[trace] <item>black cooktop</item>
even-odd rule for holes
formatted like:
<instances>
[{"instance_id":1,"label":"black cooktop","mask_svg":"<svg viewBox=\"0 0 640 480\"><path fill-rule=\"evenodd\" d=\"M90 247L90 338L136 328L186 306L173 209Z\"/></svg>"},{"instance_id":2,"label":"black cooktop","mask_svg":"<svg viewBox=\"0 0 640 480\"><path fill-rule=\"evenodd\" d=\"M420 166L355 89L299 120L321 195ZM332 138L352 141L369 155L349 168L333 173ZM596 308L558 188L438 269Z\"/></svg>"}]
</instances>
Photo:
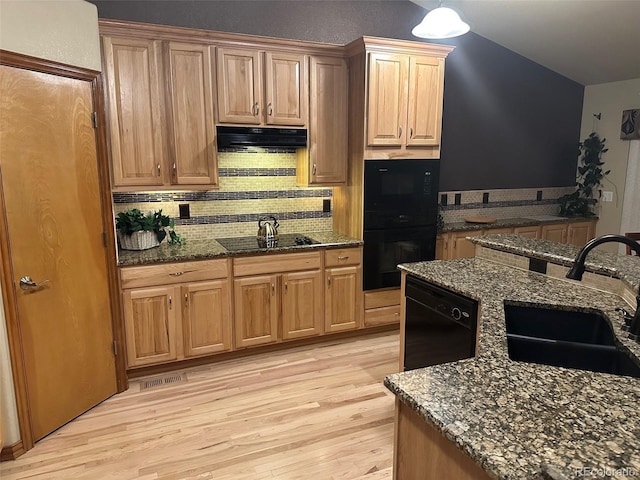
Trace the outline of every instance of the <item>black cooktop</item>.
<instances>
[{"instance_id":1,"label":"black cooktop","mask_svg":"<svg viewBox=\"0 0 640 480\"><path fill-rule=\"evenodd\" d=\"M220 238L216 239L227 251L236 251L267 250L273 248L291 247L316 244L321 243L302 234L294 233L289 234L280 234L276 240L268 240L260 239L255 236L240 237Z\"/></svg>"}]
</instances>

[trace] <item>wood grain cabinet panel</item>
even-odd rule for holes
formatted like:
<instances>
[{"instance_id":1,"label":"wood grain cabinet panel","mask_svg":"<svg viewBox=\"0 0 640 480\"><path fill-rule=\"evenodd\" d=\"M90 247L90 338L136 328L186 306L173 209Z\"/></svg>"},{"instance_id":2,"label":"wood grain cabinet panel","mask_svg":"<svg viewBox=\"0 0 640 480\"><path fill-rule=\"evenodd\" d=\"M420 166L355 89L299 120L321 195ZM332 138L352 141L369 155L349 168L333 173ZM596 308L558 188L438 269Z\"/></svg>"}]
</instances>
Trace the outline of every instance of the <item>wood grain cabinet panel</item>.
<instances>
[{"instance_id":1,"label":"wood grain cabinet panel","mask_svg":"<svg viewBox=\"0 0 640 480\"><path fill-rule=\"evenodd\" d=\"M332 267L325 270L326 281L325 296L325 332L332 332L357 329L361 327L362 306L362 291L361 266L346 266L344 267Z\"/></svg>"},{"instance_id":2,"label":"wood grain cabinet panel","mask_svg":"<svg viewBox=\"0 0 640 480\"><path fill-rule=\"evenodd\" d=\"M175 287L153 287L155 288L130 290L124 292L123 297L126 342L127 346L127 366L134 367L175 360L177 359L176 338L176 310L175 306L176 292Z\"/></svg>"},{"instance_id":3,"label":"wood grain cabinet panel","mask_svg":"<svg viewBox=\"0 0 640 480\"><path fill-rule=\"evenodd\" d=\"M441 136L443 85L442 75L444 70L444 59L431 57L411 56L409 63L409 83L407 112L408 116L407 122L408 128L406 146L439 146Z\"/></svg>"},{"instance_id":4,"label":"wood grain cabinet panel","mask_svg":"<svg viewBox=\"0 0 640 480\"><path fill-rule=\"evenodd\" d=\"M541 226L527 226L525 227L514 227L514 233L523 236L531 238L541 238Z\"/></svg>"},{"instance_id":5,"label":"wood grain cabinet panel","mask_svg":"<svg viewBox=\"0 0 640 480\"><path fill-rule=\"evenodd\" d=\"M286 273L282 277L283 286L282 305L282 339L290 339L323 334L323 305L322 278L320 270Z\"/></svg>"},{"instance_id":6,"label":"wood grain cabinet panel","mask_svg":"<svg viewBox=\"0 0 640 480\"><path fill-rule=\"evenodd\" d=\"M484 232L481 230L472 231L452 232L450 235L450 254L449 258L451 259L475 257L475 244L474 244L465 238L480 235Z\"/></svg>"},{"instance_id":7,"label":"wood grain cabinet panel","mask_svg":"<svg viewBox=\"0 0 640 480\"><path fill-rule=\"evenodd\" d=\"M558 223L556 224L549 224L541 226L541 239L549 240L561 243L567 243L567 223Z\"/></svg>"},{"instance_id":8,"label":"wood grain cabinet panel","mask_svg":"<svg viewBox=\"0 0 640 480\"><path fill-rule=\"evenodd\" d=\"M235 313L234 320L236 344L237 348L276 342L278 338L278 322L279 308L278 275L261 275L234 279L234 291Z\"/></svg>"},{"instance_id":9,"label":"wood grain cabinet panel","mask_svg":"<svg viewBox=\"0 0 640 480\"><path fill-rule=\"evenodd\" d=\"M331 57L312 57L310 63L310 83L308 149L298 149L297 182L302 185L328 185L345 184L347 175L348 131L348 74L347 65L344 59Z\"/></svg>"},{"instance_id":10,"label":"wood grain cabinet panel","mask_svg":"<svg viewBox=\"0 0 640 480\"><path fill-rule=\"evenodd\" d=\"M569 223L567 229L567 243L581 247L586 244L589 240L593 239L595 235L595 221L591 220L589 221Z\"/></svg>"},{"instance_id":11,"label":"wood grain cabinet panel","mask_svg":"<svg viewBox=\"0 0 640 480\"><path fill-rule=\"evenodd\" d=\"M253 49L218 47L217 53L218 99L218 118L221 123L303 127L307 125L308 117L308 56L302 54L279 52L263 52Z\"/></svg>"},{"instance_id":12,"label":"wood grain cabinet panel","mask_svg":"<svg viewBox=\"0 0 640 480\"><path fill-rule=\"evenodd\" d=\"M170 163L171 183L178 185L206 185L217 186L217 151L215 135L213 70L212 69L212 46L169 42L166 53L168 97L167 105L169 122Z\"/></svg>"},{"instance_id":13,"label":"wood grain cabinet panel","mask_svg":"<svg viewBox=\"0 0 640 480\"><path fill-rule=\"evenodd\" d=\"M160 58L161 52L160 41L106 36L102 38L106 87L112 173L114 186L154 186L163 185L165 178L164 168L166 152L164 133L165 129L162 96Z\"/></svg>"},{"instance_id":14,"label":"wood grain cabinet panel","mask_svg":"<svg viewBox=\"0 0 640 480\"><path fill-rule=\"evenodd\" d=\"M231 334L232 330L232 324L229 288L229 282L227 279L188 284L182 287L182 321L184 345L184 353L186 357L216 353L231 350L232 346Z\"/></svg>"}]
</instances>

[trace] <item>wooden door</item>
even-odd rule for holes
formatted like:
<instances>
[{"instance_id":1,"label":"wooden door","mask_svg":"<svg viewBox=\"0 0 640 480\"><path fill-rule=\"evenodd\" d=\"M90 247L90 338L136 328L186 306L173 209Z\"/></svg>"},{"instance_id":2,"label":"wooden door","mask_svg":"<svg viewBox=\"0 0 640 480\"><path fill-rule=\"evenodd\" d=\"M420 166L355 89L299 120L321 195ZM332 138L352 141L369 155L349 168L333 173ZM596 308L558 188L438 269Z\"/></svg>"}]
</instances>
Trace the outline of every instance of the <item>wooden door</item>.
<instances>
[{"instance_id":1,"label":"wooden door","mask_svg":"<svg viewBox=\"0 0 640 480\"><path fill-rule=\"evenodd\" d=\"M541 239L549 240L561 243L567 243L567 223L561 223L559 224L551 224L543 225L541 229Z\"/></svg>"},{"instance_id":2,"label":"wooden door","mask_svg":"<svg viewBox=\"0 0 640 480\"><path fill-rule=\"evenodd\" d=\"M271 125L279 125L303 127L307 125L308 113L308 56L302 54L265 52L265 82L266 86L265 107L266 124Z\"/></svg>"},{"instance_id":3,"label":"wooden door","mask_svg":"<svg viewBox=\"0 0 640 480\"><path fill-rule=\"evenodd\" d=\"M214 110L214 74L211 63L213 46L171 42L168 44L167 59L168 94L170 161L172 183L180 185L209 185L214 187L218 184Z\"/></svg>"},{"instance_id":4,"label":"wooden door","mask_svg":"<svg viewBox=\"0 0 640 480\"><path fill-rule=\"evenodd\" d=\"M358 266L346 266L326 269L325 273L327 282L325 293L325 332L332 332L356 329L360 327L361 307L362 303L361 278L361 268Z\"/></svg>"},{"instance_id":5,"label":"wooden door","mask_svg":"<svg viewBox=\"0 0 640 480\"><path fill-rule=\"evenodd\" d=\"M283 338L289 339L322 334L323 305L322 298L322 278L320 270L313 270L283 274L282 314Z\"/></svg>"},{"instance_id":6,"label":"wooden door","mask_svg":"<svg viewBox=\"0 0 640 480\"><path fill-rule=\"evenodd\" d=\"M231 330L232 332L229 281L225 279L212 281L194 283L183 286L182 291L183 312L182 320L185 356L195 356L231 350Z\"/></svg>"},{"instance_id":7,"label":"wooden door","mask_svg":"<svg viewBox=\"0 0 640 480\"><path fill-rule=\"evenodd\" d=\"M177 313L176 304L179 300L176 295L177 291L175 287L155 287L141 289L127 290L123 291L123 301L128 367L133 367L177 360L177 350L176 331Z\"/></svg>"},{"instance_id":8,"label":"wooden door","mask_svg":"<svg viewBox=\"0 0 640 480\"><path fill-rule=\"evenodd\" d=\"M102 37L103 47L104 66L107 89L109 128L113 177L113 186L154 186L163 185L168 177L165 172L166 152L162 95L160 59L160 42L151 40L111 37Z\"/></svg>"},{"instance_id":9,"label":"wooden door","mask_svg":"<svg viewBox=\"0 0 640 480\"><path fill-rule=\"evenodd\" d=\"M409 75L408 104L408 129L406 141L407 146L436 146L440 144L444 77L444 59L428 57L410 56Z\"/></svg>"},{"instance_id":10,"label":"wooden door","mask_svg":"<svg viewBox=\"0 0 640 480\"><path fill-rule=\"evenodd\" d=\"M348 72L346 63L344 59L329 57L311 57L310 99L309 150L309 160L311 164L309 183L314 185L325 184L338 184L346 182L347 172L348 108Z\"/></svg>"},{"instance_id":11,"label":"wooden door","mask_svg":"<svg viewBox=\"0 0 640 480\"><path fill-rule=\"evenodd\" d=\"M595 226L593 221L588 221L582 222L569 223L567 229L567 243L578 246L582 247L590 240L594 237L594 228Z\"/></svg>"},{"instance_id":12,"label":"wooden door","mask_svg":"<svg viewBox=\"0 0 640 480\"><path fill-rule=\"evenodd\" d=\"M232 49L218 47L217 52L217 60L218 120L222 123L261 124L262 104L262 78L261 54L254 50Z\"/></svg>"},{"instance_id":13,"label":"wooden door","mask_svg":"<svg viewBox=\"0 0 640 480\"><path fill-rule=\"evenodd\" d=\"M278 298L278 275L265 275L238 278L234 279L234 303L235 307L234 320L236 348L245 347L275 342L278 340L278 315L279 311Z\"/></svg>"},{"instance_id":14,"label":"wooden door","mask_svg":"<svg viewBox=\"0 0 640 480\"><path fill-rule=\"evenodd\" d=\"M7 257L4 268L11 272L16 303L15 310L22 350L22 367L25 371L29 421L33 440L39 439L115 393L117 389L107 260L103 240L104 231L95 132L92 123L93 102L91 82L0 65L0 167L6 225ZM22 290L19 280L28 275L36 282L48 281L39 287Z\"/></svg>"},{"instance_id":15,"label":"wooden door","mask_svg":"<svg viewBox=\"0 0 640 480\"><path fill-rule=\"evenodd\" d=\"M407 110L407 77L409 66L409 57L401 54L369 53L369 78L367 124L367 145L372 146L402 146L405 142Z\"/></svg>"}]
</instances>

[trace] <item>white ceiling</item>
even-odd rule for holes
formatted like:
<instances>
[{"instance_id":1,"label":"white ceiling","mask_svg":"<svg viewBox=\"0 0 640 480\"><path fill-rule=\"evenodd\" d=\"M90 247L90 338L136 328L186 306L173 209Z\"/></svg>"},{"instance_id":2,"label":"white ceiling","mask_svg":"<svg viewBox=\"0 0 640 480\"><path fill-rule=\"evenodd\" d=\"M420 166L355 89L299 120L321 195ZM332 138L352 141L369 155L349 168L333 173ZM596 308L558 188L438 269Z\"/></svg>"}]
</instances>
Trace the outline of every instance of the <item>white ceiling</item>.
<instances>
[{"instance_id":1,"label":"white ceiling","mask_svg":"<svg viewBox=\"0 0 640 480\"><path fill-rule=\"evenodd\" d=\"M456 9L470 25L472 31L584 85L588 85L640 78L640 0L444 0L442 5ZM411 0L426 9L434 9L439 2L432 0Z\"/></svg>"}]
</instances>

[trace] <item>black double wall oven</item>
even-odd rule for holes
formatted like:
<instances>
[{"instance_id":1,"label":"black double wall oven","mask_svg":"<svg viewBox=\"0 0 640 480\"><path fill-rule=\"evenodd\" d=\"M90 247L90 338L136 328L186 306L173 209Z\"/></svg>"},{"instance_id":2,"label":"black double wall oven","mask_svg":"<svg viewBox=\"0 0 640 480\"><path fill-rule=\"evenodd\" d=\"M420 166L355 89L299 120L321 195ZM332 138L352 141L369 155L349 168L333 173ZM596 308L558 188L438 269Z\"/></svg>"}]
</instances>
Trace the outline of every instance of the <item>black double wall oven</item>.
<instances>
[{"instance_id":1,"label":"black double wall oven","mask_svg":"<svg viewBox=\"0 0 640 480\"><path fill-rule=\"evenodd\" d=\"M404 159L402 160L369 160L365 161L364 194L364 220L363 285L364 291L400 285L400 272L397 268L397 264L434 259L437 228L439 172L439 160Z\"/></svg>"}]
</instances>

